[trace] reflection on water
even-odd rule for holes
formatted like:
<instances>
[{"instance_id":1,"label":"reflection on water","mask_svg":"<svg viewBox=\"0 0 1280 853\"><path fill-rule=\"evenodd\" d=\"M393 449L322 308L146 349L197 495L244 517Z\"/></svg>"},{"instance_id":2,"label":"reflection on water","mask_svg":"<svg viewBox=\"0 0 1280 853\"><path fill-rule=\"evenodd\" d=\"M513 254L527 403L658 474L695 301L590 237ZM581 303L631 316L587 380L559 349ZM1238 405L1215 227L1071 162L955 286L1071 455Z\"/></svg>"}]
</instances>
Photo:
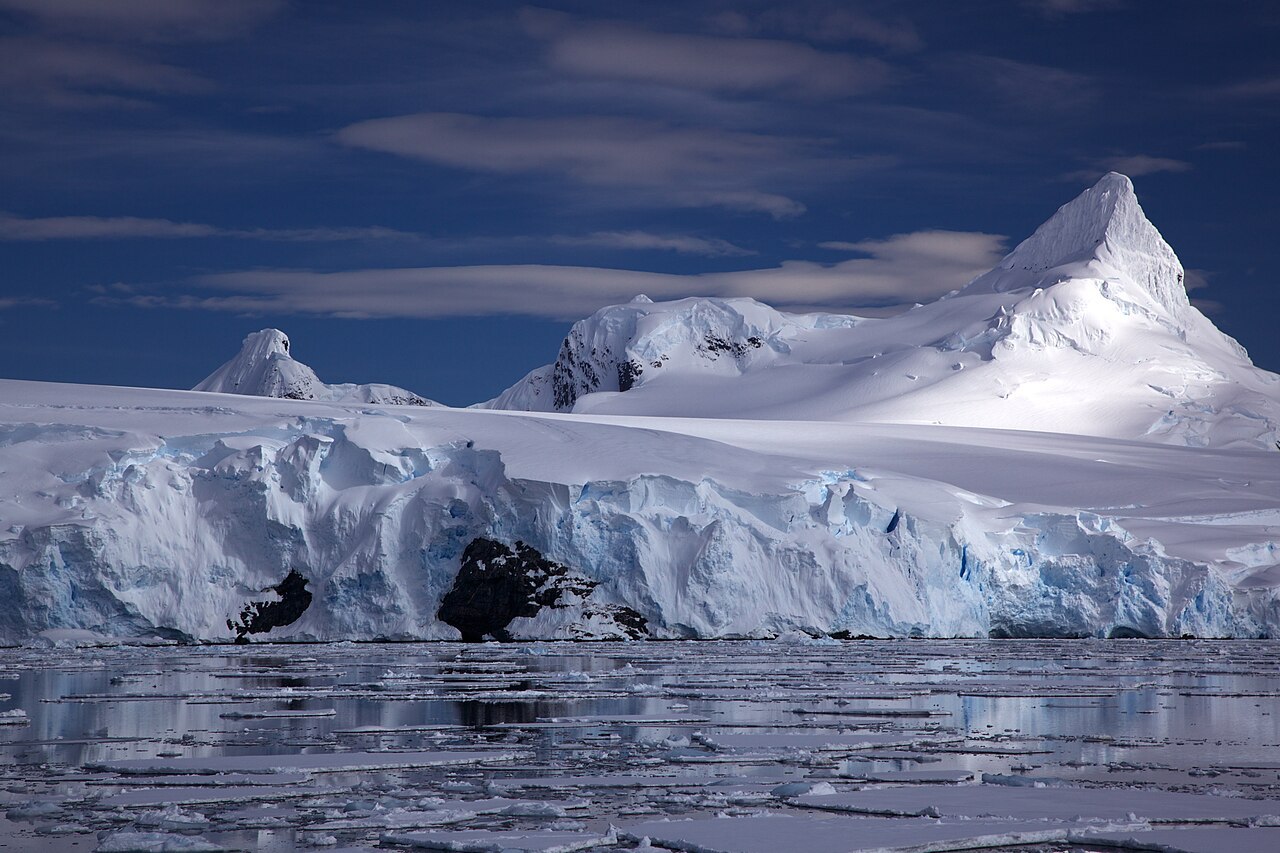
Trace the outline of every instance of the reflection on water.
<instances>
[{"instance_id":1,"label":"reflection on water","mask_svg":"<svg viewBox=\"0 0 1280 853\"><path fill-rule=\"evenodd\" d=\"M797 814L799 807L768 792L779 783L824 778L851 790L864 782L987 781L996 799L1015 776L1043 784L1136 785L1280 796L1280 645L1266 642L1050 641L890 641L808 645L754 642L484 645L426 644L48 649L0 651L0 712L22 708L29 724L0 726L9 844L35 849L55 838L67 849L91 849L98 836L147 825L158 831L193 834L249 849L295 849L328 842L380 844L388 830L428 827L589 831L636 816L713 814L734 802ZM119 776L127 759L172 761L232 756L381 753L403 753L422 765L382 771L338 767L301 773L305 795L272 793L269 760L243 799L218 802L188 792L242 781L188 768L164 772L169 781ZM137 788L186 792L164 817L164 799L103 803ZM502 815L465 811L493 796L544 803ZM697 780L695 788L598 781L619 774ZM560 775L574 779L572 796L536 781ZM429 764L435 753L461 756L446 767ZM635 846L611 840L601 850Z\"/></svg>"}]
</instances>

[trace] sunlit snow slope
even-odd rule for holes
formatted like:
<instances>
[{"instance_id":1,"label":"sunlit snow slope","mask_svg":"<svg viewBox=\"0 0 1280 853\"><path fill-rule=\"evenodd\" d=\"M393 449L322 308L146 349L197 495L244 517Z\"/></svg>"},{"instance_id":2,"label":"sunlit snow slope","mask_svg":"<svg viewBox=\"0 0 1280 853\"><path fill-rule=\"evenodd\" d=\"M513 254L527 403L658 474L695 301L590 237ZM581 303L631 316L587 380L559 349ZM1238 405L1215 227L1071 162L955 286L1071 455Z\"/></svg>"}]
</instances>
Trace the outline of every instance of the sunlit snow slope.
<instances>
[{"instance_id":1,"label":"sunlit snow slope","mask_svg":"<svg viewBox=\"0 0 1280 853\"><path fill-rule=\"evenodd\" d=\"M997 268L955 295L889 320L782 314L750 300L633 301L578 323L555 364L503 395L500 405L571 413L402 406L302 399L285 369L272 331L249 337L268 356L236 359L193 393L0 381L0 639L11 642L70 629L106 635L213 639L768 636L788 631L856 636L1274 636L1280 632L1280 454L1275 447L1275 377L1253 368L1242 351L1187 303L1177 260L1139 210L1127 178L1111 176L1060 211ZM270 397L215 393L230 386Z\"/></svg>"},{"instance_id":2,"label":"sunlit snow slope","mask_svg":"<svg viewBox=\"0 0 1280 853\"><path fill-rule=\"evenodd\" d=\"M1245 446L1274 448L1280 422L1280 377L1254 368L1243 349L1188 303L1180 261L1141 211L1128 177L1112 173L1059 211L992 270L957 293L891 318L874 319L832 315L787 315L750 299L688 299L656 304L644 298L603 309L572 327L555 363L534 372L485 406L520 410L955 425L1063 432L1210 447Z\"/></svg>"}]
</instances>

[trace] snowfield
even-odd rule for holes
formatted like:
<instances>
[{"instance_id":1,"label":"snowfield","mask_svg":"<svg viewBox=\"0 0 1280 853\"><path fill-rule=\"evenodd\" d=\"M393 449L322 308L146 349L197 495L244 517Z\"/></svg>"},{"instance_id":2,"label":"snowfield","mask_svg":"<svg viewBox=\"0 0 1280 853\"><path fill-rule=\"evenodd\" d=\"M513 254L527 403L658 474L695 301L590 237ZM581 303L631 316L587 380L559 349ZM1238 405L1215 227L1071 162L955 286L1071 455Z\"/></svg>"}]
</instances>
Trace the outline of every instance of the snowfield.
<instances>
[{"instance_id":1,"label":"snowfield","mask_svg":"<svg viewBox=\"0 0 1280 853\"><path fill-rule=\"evenodd\" d=\"M947 298L891 319L782 314L751 300L632 301L575 325L556 360L480 409L391 404L323 383L290 356L279 332L250 335L243 353L191 392L0 381L0 641L17 642L51 631L199 639L500 638L764 637L793 632L842 636L1273 636L1280 628L1278 377L1253 367L1242 349L1188 304L1177 258L1142 214L1127 178L1112 174L1059 212L993 270Z\"/></svg>"}]
</instances>

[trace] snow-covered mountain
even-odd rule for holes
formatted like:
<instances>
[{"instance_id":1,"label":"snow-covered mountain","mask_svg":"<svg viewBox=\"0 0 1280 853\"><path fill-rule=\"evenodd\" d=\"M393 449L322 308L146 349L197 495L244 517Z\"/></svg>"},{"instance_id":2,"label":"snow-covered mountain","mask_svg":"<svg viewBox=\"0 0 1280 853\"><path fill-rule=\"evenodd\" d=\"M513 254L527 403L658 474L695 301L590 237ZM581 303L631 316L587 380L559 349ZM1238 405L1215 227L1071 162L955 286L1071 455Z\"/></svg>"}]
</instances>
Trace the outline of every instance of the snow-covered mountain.
<instances>
[{"instance_id":1,"label":"snow-covered mountain","mask_svg":"<svg viewBox=\"0 0 1280 853\"><path fill-rule=\"evenodd\" d=\"M1060 211L992 271L945 299L887 320L779 313L753 300L636 301L604 310L574 327L557 361L495 401L511 410L385 407L303 399L277 343L210 378L290 398L0 381L0 639L15 642L49 630L212 639L675 637L769 636L792 630L841 636L1276 636L1280 628L1280 456L1274 447L1276 378L1252 367L1243 351L1188 304L1177 259L1141 213L1126 178L1111 176Z\"/></svg>"},{"instance_id":2,"label":"snow-covered mountain","mask_svg":"<svg viewBox=\"0 0 1280 853\"><path fill-rule=\"evenodd\" d=\"M292 358L288 336L276 329L265 329L249 334L244 340L238 354L216 370L195 387L194 391L240 394L301 400L318 400L335 402L427 406L438 404L403 388L384 384L327 384L320 381L312 368Z\"/></svg>"},{"instance_id":3,"label":"snow-covered mountain","mask_svg":"<svg viewBox=\"0 0 1280 853\"><path fill-rule=\"evenodd\" d=\"M1254 367L1243 349L1188 303L1180 261L1141 210L1128 177L1113 173L1061 209L990 272L943 299L886 319L783 314L751 299L687 299L657 304L641 296L629 303L605 308L573 326L553 364L534 371L484 407L534 411L955 425L1060 432L1212 447L1251 446L1272 448L1280 434L1280 378Z\"/></svg>"}]
</instances>

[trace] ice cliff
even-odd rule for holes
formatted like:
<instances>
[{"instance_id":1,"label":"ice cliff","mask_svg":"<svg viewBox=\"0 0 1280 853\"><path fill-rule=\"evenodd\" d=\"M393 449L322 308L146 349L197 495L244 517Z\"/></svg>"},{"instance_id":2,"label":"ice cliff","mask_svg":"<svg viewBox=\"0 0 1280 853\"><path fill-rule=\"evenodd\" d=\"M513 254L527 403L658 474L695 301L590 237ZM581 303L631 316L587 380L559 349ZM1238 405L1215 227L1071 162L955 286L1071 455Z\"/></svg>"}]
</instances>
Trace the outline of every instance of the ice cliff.
<instances>
[{"instance_id":1,"label":"ice cliff","mask_svg":"<svg viewBox=\"0 0 1280 853\"><path fill-rule=\"evenodd\" d=\"M1176 257L1142 213L1127 179L1113 174L1062 209L991 272L941 300L889 319L783 314L750 299L633 300L575 324L555 360L482 409L400 406L359 386L326 386L288 354L287 338L271 329L250 336L243 351L193 393L0 381L0 641L24 641L50 630L214 640L393 638L397 639L771 636L793 631L840 636L1275 636L1280 630L1280 453L1276 453L1276 377L1261 371L1187 301Z\"/></svg>"},{"instance_id":2,"label":"ice cliff","mask_svg":"<svg viewBox=\"0 0 1280 853\"><path fill-rule=\"evenodd\" d=\"M313 370L291 356L288 336L276 329L265 329L250 334L244 339L240 352L194 387L195 391L241 394L301 400L321 400L337 402L427 406L437 404L404 388L383 384L328 384L321 382Z\"/></svg>"}]
</instances>

